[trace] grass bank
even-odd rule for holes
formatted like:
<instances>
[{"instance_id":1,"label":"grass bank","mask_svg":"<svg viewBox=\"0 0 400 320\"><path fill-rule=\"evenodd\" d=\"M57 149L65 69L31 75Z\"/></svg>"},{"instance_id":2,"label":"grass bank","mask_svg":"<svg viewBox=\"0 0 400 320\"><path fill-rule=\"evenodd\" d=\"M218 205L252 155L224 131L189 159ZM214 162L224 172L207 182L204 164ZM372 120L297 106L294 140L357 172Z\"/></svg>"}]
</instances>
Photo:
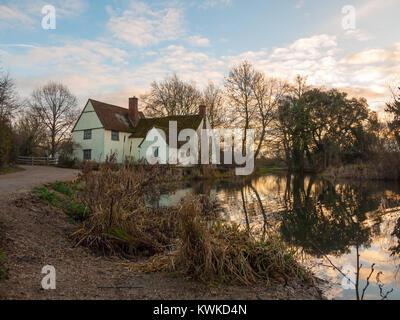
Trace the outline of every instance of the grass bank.
<instances>
[{"instance_id":1,"label":"grass bank","mask_svg":"<svg viewBox=\"0 0 400 320\"><path fill-rule=\"evenodd\" d=\"M66 182L55 182L53 184L34 189L33 194L38 197L47 204L54 206L63 210L67 215L72 222L81 222L88 218L88 208L79 201L77 197L77 193L79 189L76 182L64 183Z\"/></svg>"}]
</instances>

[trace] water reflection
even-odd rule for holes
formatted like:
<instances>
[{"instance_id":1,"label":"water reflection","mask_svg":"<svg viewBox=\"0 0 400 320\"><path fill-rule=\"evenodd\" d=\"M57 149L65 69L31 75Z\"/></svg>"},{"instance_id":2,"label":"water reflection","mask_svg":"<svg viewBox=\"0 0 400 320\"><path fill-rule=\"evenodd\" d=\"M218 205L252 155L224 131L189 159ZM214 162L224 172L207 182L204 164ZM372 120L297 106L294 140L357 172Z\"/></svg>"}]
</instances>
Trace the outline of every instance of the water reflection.
<instances>
[{"instance_id":1,"label":"water reflection","mask_svg":"<svg viewBox=\"0 0 400 320\"><path fill-rule=\"evenodd\" d=\"M169 205L178 203L187 193L211 195L223 210L221 214L223 219L240 223L257 237L265 237L271 234L278 234L290 245L297 248L305 263L313 268L318 275L330 281L330 285L325 294L330 298L343 299L381 299L389 293L388 299L400 299L400 283L397 278L400 247L400 194L399 185L375 182L363 183L333 183L312 177L302 177L271 175L248 181L227 181L213 184L207 183L186 184L159 198L159 205ZM354 280L356 290L345 290L342 285L344 277L341 269L346 266L354 268Z\"/></svg>"},{"instance_id":2,"label":"water reflection","mask_svg":"<svg viewBox=\"0 0 400 320\"><path fill-rule=\"evenodd\" d=\"M337 255L350 253L350 247L359 246L369 247L371 245L372 237L380 232L379 227L381 220L379 214L375 215L375 224L369 224L368 214L377 211L380 205L380 199L375 197L367 190L359 186L340 185L334 186L330 183L320 181L317 185L313 179L309 180L308 185L303 184L305 179L293 178L293 183L288 185L284 200L284 208L280 230L285 240L291 244L302 247L305 252L317 257L330 254Z\"/></svg>"},{"instance_id":3,"label":"water reflection","mask_svg":"<svg viewBox=\"0 0 400 320\"><path fill-rule=\"evenodd\" d=\"M355 296L358 301L365 298L367 291L371 285L371 278L380 274L374 268L376 262L372 262L369 275L365 279L361 273L362 268L368 267L361 263L361 251L370 249L374 239L378 238L381 233L380 227L385 211L381 209L382 195L376 194L364 185L335 184L325 181L315 181L312 177L305 186L305 179L297 177L287 177L293 181L287 184L287 191L284 198L284 208L280 230L287 243L300 247L306 253L316 258L325 258L333 269L339 273L342 279L346 278L345 287L351 287L346 285L348 282L355 285ZM344 266L336 265L329 256L338 257L351 255L354 250L355 260ZM380 281L379 276L375 281L379 288ZM381 295L383 299L386 294Z\"/></svg>"}]
</instances>

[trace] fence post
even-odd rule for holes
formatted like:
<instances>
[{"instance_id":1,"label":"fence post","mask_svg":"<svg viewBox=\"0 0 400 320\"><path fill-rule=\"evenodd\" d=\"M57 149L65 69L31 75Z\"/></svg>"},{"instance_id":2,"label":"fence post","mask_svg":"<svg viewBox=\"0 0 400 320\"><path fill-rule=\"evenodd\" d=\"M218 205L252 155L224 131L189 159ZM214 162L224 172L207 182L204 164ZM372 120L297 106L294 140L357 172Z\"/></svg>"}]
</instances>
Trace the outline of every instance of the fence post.
<instances>
[{"instance_id":1,"label":"fence post","mask_svg":"<svg viewBox=\"0 0 400 320\"><path fill-rule=\"evenodd\" d=\"M31 165L34 166L34 159L32 155L31 160Z\"/></svg>"}]
</instances>

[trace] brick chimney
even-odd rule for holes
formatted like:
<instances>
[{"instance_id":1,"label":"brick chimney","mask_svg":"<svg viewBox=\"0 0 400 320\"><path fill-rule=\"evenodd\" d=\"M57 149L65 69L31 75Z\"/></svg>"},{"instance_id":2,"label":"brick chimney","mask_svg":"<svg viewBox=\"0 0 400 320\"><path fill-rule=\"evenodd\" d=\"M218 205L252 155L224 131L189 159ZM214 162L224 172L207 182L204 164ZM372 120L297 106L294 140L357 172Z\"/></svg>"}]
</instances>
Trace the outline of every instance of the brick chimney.
<instances>
[{"instance_id":1,"label":"brick chimney","mask_svg":"<svg viewBox=\"0 0 400 320\"><path fill-rule=\"evenodd\" d=\"M138 124L140 119L140 116L138 108L138 98L134 97L130 98L129 99L129 118L135 128Z\"/></svg>"},{"instance_id":2,"label":"brick chimney","mask_svg":"<svg viewBox=\"0 0 400 320\"><path fill-rule=\"evenodd\" d=\"M199 115L200 115L205 119L206 119L207 113L207 107L204 105L200 105L199 108Z\"/></svg>"},{"instance_id":3,"label":"brick chimney","mask_svg":"<svg viewBox=\"0 0 400 320\"><path fill-rule=\"evenodd\" d=\"M206 122L207 114L207 107L204 105L200 105L199 108L199 115L203 117L203 129L206 129L207 127L207 120Z\"/></svg>"}]
</instances>

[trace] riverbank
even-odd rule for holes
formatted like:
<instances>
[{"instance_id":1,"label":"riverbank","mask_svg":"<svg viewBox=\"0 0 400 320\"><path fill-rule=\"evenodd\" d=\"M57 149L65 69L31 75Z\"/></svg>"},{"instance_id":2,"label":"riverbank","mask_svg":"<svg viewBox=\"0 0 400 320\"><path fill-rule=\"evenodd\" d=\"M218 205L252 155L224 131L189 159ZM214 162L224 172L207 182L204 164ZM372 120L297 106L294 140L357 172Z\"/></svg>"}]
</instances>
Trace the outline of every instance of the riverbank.
<instances>
[{"instance_id":1,"label":"riverbank","mask_svg":"<svg viewBox=\"0 0 400 320\"><path fill-rule=\"evenodd\" d=\"M399 181L400 177L399 173L399 169L395 166L391 166L390 168L383 167L377 163L367 163L363 164L356 164L346 165L339 167L330 167L320 174L320 176L326 179L331 181L335 181L339 179L350 179L360 181L374 180L376 181L380 180L389 181Z\"/></svg>"},{"instance_id":2,"label":"riverbank","mask_svg":"<svg viewBox=\"0 0 400 320\"><path fill-rule=\"evenodd\" d=\"M193 299L197 300L208 299L220 299L247 300L260 299L265 300L288 299L323 299L322 295L319 289L313 284L308 285L290 282L286 285L270 286L257 285L252 287L232 286L223 285L217 286L208 286L172 273L145 273L130 271L132 263L125 259L114 257L106 257L98 255L83 247L74 247L73 243L68 239L68 235L75 231L79 225L71 221L62 210L45 204L30 193L11 195L6 199L0 199L0 219L4 224L4 233L7 255L6 267L10 269L8 279L3 280L0 291L0 298L5 299L129 299ZM40 272L44 265L52 265L56 268L57 276L57 290L42 290L40 284L43 276Z\"/></svg>"}]
</instances>

